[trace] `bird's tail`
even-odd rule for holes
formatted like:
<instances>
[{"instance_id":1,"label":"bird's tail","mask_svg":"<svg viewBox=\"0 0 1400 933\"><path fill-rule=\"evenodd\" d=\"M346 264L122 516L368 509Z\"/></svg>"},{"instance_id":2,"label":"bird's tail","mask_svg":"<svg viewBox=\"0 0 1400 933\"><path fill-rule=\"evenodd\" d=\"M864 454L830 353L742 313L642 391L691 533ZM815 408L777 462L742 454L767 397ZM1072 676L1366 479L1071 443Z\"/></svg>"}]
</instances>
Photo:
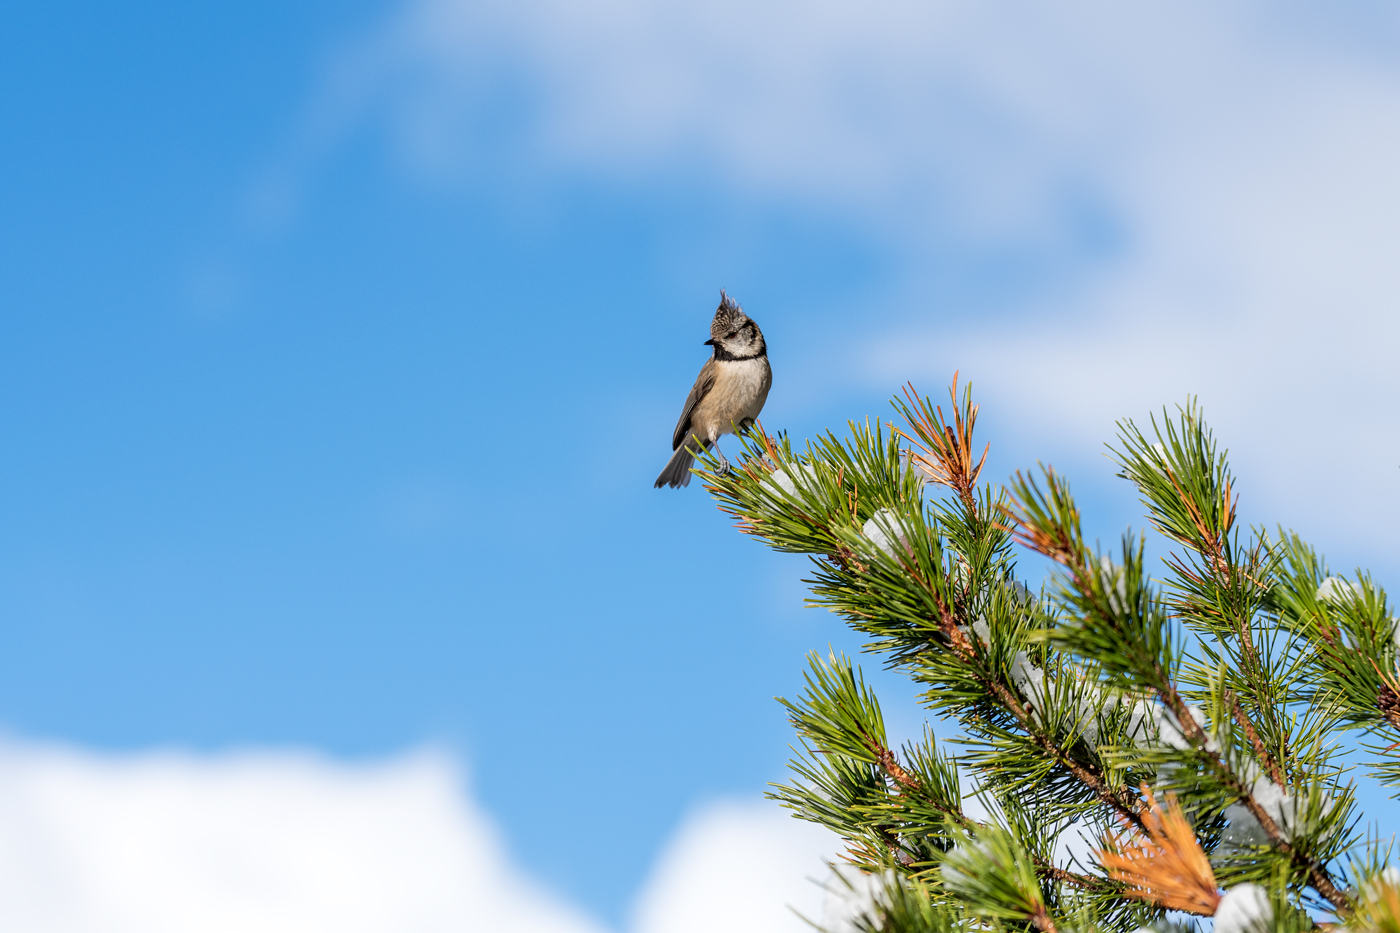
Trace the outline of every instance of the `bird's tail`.
<instances>
[{"instance_id":1,"label":"bird's tail","mask_svg":"<svg viewBox=\"0 0 1400 933\"><path fill-rule=\"evenodd\" d=\"M691 444L682 444L674 453L655 482L654 488L665 486L673 488L688 486L692 475L690 471L695 458L690 448Z\"/></svg>"}]
</instances>

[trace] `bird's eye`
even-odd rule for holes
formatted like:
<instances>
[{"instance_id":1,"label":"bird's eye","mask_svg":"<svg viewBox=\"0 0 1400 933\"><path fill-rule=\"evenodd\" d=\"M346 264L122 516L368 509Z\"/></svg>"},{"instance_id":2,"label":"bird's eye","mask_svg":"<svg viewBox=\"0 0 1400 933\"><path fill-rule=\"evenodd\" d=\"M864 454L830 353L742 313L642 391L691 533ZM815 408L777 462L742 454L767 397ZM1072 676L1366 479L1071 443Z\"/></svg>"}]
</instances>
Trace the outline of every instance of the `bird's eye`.
<instances>
[{"instance_id":1,"label":"bird's eye","mask_svg":"<svg viewBox=\"0 0 1400 933\"><path fill-rule=\"evenodd\" d=\"M737 329L726 334L726 339L736 337L739 332Z\"/></svg>"}]
</instances>

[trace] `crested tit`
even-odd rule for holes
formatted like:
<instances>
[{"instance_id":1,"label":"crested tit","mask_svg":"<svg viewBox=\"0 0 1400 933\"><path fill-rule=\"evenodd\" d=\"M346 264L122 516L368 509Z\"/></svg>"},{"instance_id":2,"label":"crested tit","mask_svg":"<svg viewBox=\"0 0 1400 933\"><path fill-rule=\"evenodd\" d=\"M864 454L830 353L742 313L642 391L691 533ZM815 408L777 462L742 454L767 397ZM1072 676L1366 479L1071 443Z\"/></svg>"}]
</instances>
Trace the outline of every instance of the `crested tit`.
<instances>
[{"instance_id":1,"label":"crested tit","mask_svg":"<svg viewBox=\"0 0 1400 933\"><path fill-rule=\"evenodd\" d=\"M688 485L695 455L715 446L722 433L736 434L749 428L761 412L771 385L771 373L764 338L756 323L722 290L720 303L711 325L711 339L704 342L714 348L712 358L704 364L687 398L673 434L673 455L654 484L657 489L663 485L674 488ZM730 468L727 459L719 452L723 470Z\"/></svg>"}]
</instances>

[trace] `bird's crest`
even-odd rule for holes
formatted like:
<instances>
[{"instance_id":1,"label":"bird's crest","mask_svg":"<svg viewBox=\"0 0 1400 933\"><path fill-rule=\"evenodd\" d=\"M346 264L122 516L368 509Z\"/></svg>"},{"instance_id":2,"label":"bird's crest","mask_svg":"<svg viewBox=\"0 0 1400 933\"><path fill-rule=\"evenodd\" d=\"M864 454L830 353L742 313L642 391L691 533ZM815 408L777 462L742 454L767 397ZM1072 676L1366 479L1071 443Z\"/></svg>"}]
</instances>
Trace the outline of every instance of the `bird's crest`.
<instances>
[{"instance_id":1,"label":"bird's crest","mask_svg":"<svg viewBox=\"0 0 1400 933\"><path fill-rule=\"evenodd\" d=\"M741 307L721 289L721 300L711 326L711 336L716 339L720 338L736 330L747 318Z\"/></svg>"}]
</instances>

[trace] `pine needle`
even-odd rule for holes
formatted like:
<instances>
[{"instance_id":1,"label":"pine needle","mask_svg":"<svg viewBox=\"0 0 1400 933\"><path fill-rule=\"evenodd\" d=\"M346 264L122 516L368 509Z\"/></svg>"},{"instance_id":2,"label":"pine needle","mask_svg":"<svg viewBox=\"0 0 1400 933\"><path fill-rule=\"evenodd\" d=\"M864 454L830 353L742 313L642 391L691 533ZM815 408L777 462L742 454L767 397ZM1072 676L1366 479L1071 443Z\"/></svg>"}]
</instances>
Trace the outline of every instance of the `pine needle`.
<instances>
[{"instance_id":1,"label":"pine needle","mask_svg":"<svg viewBox=\"0 0 1400 933\"><path fill-rule=\"evenodd\" d=\"M1203 916L1213 916L1221 898L1209 860L1197 841L1193 830L1173 795L1168 795L1166 811L1159 806L1150 789L1144 785L1142 789L1148 804L1141 814L1145 835L1139 833L1126 842L1110 832L1105 838L1106 848L1096 853L1111 878L1130 886L1123 894L1168 908Z\"/></svg>"}]
</instances>

